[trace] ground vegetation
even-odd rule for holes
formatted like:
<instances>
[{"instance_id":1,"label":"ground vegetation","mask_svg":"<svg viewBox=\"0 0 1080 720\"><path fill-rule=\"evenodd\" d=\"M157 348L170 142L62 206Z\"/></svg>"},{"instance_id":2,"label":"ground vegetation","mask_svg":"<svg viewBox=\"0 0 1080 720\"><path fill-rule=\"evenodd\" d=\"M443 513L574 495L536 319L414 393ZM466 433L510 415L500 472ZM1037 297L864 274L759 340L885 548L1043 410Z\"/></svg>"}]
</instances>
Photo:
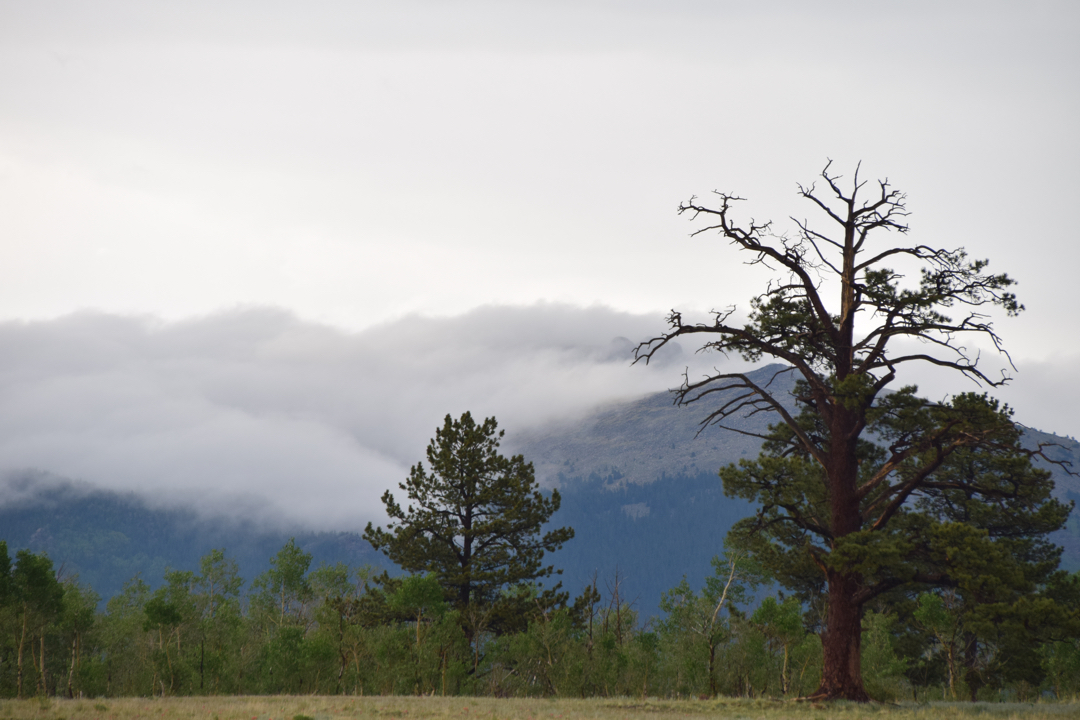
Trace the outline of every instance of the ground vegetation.
<instances>
[{"instance_id":1,"label":"ground vegetation","mask_svg":"<svg viewBox=\"0 0 1080 720\"><path fill-rule=\"evenodd\" d=\"M550 608L537 603L520 630L466 636L461 617L433 572L390 577L370 569L327 564L311 568L309 553L291 543L282 548L267 574L248 584L231 572L230 556L221 549L207 555L196 570L170 571L156 591L138 576L99 609L99 598L75 578L49 577L59 591L52 616L29 619L11 592L0 607L0 698L20 697L19 647L22 651L22 698L88 698L259 695L431 695L554 698L738 698L783 700L805 697L820 685L823 649L808 607L792 594L773 592L772 580L741 551L731 550L715 559L712 574L700 587L682 581L665 593L663 616L643 619L618 573L596 577L571 602ZM972 627L959 598L946 602L939 593L926 593L910 611L881 603L863 615L862 673L871 696L883 701L976 700L1002 702L1080 698L1080 650L1075 637L1032 637L1018 653L1014 626L1004 625L1001 637ZM19 552L12 563L0 544L0 562L6 557L9 581L17 568L50 566L49 558ZM978 679L967 673L963 636L974 631L979 643ZM927 642L910 642L915 632Z\"/></svg>"}]
</instances>

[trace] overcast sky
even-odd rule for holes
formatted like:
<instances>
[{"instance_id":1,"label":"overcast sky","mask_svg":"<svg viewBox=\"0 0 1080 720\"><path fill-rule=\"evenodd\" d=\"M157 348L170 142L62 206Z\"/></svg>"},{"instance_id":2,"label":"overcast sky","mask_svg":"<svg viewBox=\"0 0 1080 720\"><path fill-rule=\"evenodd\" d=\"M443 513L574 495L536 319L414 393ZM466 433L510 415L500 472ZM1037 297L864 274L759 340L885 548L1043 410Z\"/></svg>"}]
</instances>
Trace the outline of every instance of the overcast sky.
<instances>
[{"instance_id":1,"label":"overcast sky","mask_svg":"<svg viewBox=\"0 0 1080 720\"><path fill-rule=\"evenodd\" d=\"M325 489L353 487L359 504L416 460L440 417L470 408L524 426L600 402L676 385L678 371L628 369L607 350L618 335L636 341L660 328L669 307L693 313L747 301L764 279L714 237L687 237L693 226L675 213L677 202L718 189L747 196L745 219L813 215L794 193L831 159L844 175L861 159L865 177L887 177L908 195L912 242L967 249L1015 277L1027 312L998 326L1020 372L1006 396L1024 423L1063 434L1080 435L1076 271L1080 257L1074 211L1080 191L1080 5L1074 2L514 2L64 2L0 0L0 370L3 374L1 462L10 467L30 465L111 486L263 493L272 505L295 506L283 488L301 472ZM952 389L943 379L916 377L933 394ZM322 507L309 494L304 514L317 517ZM37 356L22 351L27 337L38 338Z\"/></svg>"}]
</instances>

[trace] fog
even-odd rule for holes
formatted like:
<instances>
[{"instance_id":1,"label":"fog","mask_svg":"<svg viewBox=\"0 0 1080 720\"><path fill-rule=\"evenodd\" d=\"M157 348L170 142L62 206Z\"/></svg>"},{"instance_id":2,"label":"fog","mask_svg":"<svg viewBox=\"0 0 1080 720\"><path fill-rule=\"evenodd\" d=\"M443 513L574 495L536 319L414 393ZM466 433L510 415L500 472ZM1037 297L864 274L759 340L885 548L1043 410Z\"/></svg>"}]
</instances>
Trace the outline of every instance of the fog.
<instances>
[{"instance_id":1,"label":"fog","mask_svg":"<svg viewBox=\"0 0 1080 720\"><path fill-rule=\"evenodd\" d=\"M442 318L412 316L354 333L306 321L282 310L251 307L180 322L83 312L55 320L0 323L0 471L36 470L110 489L135 492L155 504L190 504L204 513L238 515L268 523L294 523L317 529L354 529L382 517L380 495L403 480L446 415L496 416L507 435L506 449L512 450L514 434L550 422L570 421L600 404L673 388L686 368L694 376L712 367L740 368L738 361L696 354L693 347L672 347L648 366L631 364L632 345L663 330L663 317L564 305L542 304L519 307L482 307L462 315ZM1036 365L999 396L1018 399L1018 420L1045 430L1074 434L1075 383L1069 363ZM924 391L931 395L977 388L948 375L923 373ZM0 490L0 501L15 499L16 489Z\"/></svg>"},{"instance_id":2,"label":"fog","mask_svg":"<svg viewBox=\"0 0 1080 720\"><path fill-rule=\"evenodd\" d=\"M663 329L662 319L600 309L538 304L531 307L484 307L454 318L409 317L353 334L301 320L282 310L244 309L181 322L85 313L50 321L0 324L0 469L33 468L113 489L134 491L154 502L185 502L209 512L224 511L329 528L357 527L381 514L378 496L404 479L411 465L423 459L425 447L446 414L495 415L507 433L586 411L598 403L664 389L677 383L681 359L675 350L648 367L630 365L632 344Z\"/></svg>"}]
</instances>

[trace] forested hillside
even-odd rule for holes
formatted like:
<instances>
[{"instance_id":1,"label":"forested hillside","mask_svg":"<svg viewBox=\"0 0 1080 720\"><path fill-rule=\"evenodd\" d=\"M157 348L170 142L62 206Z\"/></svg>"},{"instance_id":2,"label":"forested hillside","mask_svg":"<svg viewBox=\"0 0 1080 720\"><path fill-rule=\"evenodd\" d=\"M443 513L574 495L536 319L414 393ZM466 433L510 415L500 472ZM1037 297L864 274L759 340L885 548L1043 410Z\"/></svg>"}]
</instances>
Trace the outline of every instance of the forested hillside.
<instances>
[{"instance_id":1,"label":"forested hillside","mask_svg":"<svg viewBox=\"0 0 1080 720\"><path fill-rule=\"evenodd\" d=\"M49 554L62 576L77 576L80 582L93 588L105 601L120 591L125 582L137 576L154 588L162 582L166 569L189 570L198 567L199 558L216 548L223 548L239 563L242 577L249 580L268 568L270 558L292 537L316 558L316 563L383 566L386 560L353 532L313 532L298 528L276 529L226 516L204 517L187 508L157 508L134 494L122 494L93 488L77 482L37 472L24 472L7 477L7 496L18 498L0 506L0 540L6 540L12 551L23 548Z\"/></svg>"}]
</instances>

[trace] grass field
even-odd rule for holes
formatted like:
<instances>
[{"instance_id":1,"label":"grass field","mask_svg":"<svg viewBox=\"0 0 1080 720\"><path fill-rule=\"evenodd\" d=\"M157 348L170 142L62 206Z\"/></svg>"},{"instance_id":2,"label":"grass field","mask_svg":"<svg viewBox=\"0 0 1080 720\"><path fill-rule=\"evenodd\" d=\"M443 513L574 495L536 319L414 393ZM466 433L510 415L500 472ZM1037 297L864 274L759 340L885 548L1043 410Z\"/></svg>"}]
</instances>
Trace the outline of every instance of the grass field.
<instances>
[{"instance_id":1,"label":"grass field","mask_svg":"<svg viewBox=\"0 0 1080 720\"><path fill-rule=\"evenodd\" d=\"M594 720L655 720L705 717L778 720L786 718L811 720L879 718L883 720L930 720L938 718L1019 718L1034 720L1044 718L1080 718L1080 703L1001 704L997 703L941 703L892 705L839 703L824 705L785 701L723 699L702 701L695 700L627 699L552 700L528 699L302 696L276 696L268 697L195 697L160 699L131 698L104 700L0 700L0 720L329 720L337 718L354 718L419 720L568 720L579 717Z\"/></svg>"}]
</instances>

